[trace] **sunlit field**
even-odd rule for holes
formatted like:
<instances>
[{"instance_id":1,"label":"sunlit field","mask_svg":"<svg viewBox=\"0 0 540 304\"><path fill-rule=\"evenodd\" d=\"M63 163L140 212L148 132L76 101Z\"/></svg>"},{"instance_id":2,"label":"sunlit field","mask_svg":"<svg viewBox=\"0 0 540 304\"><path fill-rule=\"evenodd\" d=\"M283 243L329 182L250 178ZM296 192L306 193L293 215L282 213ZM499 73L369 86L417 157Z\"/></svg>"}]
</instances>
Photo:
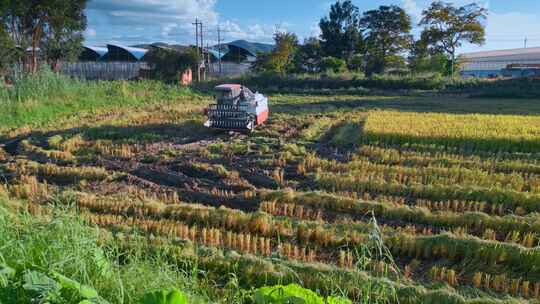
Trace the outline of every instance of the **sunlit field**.
<instances>
[{"instance_id":1,"label":"sunlit field","mask_svg":"<svg viewBox=\"0 0 540 304\"><path fill-rule=\"evenodd\" d=\"M533 100L485 99L445 96L426 96L274 94L270 96L271 120L250 135L206 130L202 110L212 97L194 92L179 92L163 86L157 94L152 84L111 84L91 101L115 95L117 102L101 107L82 106L60 111L53 116L34 113L40 123L33 124L21 113L0 128L0 175L5 185L0 188L1 197L36 218L51 219L61 210L82 219L82 226L99 227L95 241L119 255L135 252L142 261L157 256L173 270L201 280L198 286L186 284L181 287L200 300L242 304L245 298L232 290L250 290L264 286L295 283L314 291L322 297L339 296L360 303L522 303L540 300L540 144L540 106ZM104 287L98 274L91 278L72 269L75 277L100 290L102 296L113 302L134 302L135 296L120 297L115 281ZM156 287L183 280L176 277L156 283ZM136 275L123 273L122 280L132 280ZM118 267L132 262L118 258Z\"/></svg>"}]
</instances>

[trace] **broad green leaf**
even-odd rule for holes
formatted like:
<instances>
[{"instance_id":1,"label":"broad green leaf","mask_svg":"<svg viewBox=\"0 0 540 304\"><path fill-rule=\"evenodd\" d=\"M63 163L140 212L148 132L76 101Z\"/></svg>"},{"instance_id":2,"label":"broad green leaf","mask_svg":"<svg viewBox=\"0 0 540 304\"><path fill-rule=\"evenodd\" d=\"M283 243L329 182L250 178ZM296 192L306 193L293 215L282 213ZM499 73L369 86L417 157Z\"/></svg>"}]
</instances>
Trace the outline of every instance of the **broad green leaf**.
<instances>
[{"instance_id":1,"label":"broad green leaf","mask_svg":"<svg viewBox=\"0 0 540 304\"><path fill-rule=\"evenodd\" d=\"M352 301L346 298L342 297L328 297L326 301L327 304L352 304Z\"/></svg>"},{"instance_id":2,"label":"broad green leaf","mask_svg":"<svg viewBox=\"0 0 540 304\"><path fill-rule=\"evenodd\" d=\"M146 293L140 302L140 304L188 304L188 300L186 296L181 292L174 289L169 291L167 290L160 290L152 292Z\"/></svg>"},{"instance_id":3,"label":"broad green leaf","mask_svg":"<svg viewBox=\"0 0 540 304\"><path fill-rule=\"evenodd\" d=\"M44 295L60 290L61 286L57 282L46 275L40 272L34 271L27 271L23 277L24 281L23 288L28 291L32 291Z\"/></svg>"},{"instance_id":4,"label":"broad green leaf","mask_svg":"<svg viewBox=\"0 0 540 304\"><path fill-rule=\"evenodd\" d=\"M259 288L255 293L255 303L258 304L324 304L323 299L314 292L308 289L303 288L296 284L290 284L285 286L279 285Z\"/></svg>"},{"instance_id":5,"label":"broad green leaf","mask_svg":"<svg viewBox=\"0 0 540 304\"><path fill-rule=\"evenodd\" d=\"M69 289L78 292L79 296L84 299L94 299L99 297L98 292L90 286L84 285L76 281L66 277L57 272L53 272L52 275L57 279L60 284L62 288Z\"/></svg>"},{"instance_id":6,"label":"broad green leaf","mask_svg":"<svg viewBox=\"0 0 540 304\"><path fill-rule=\"evenodd\" d=\"M95 264L98 268L101 275L107 278L111 278L114 274L111 265L109 261L106 257L105 254L102 249L99 248L95 250L94 254L94 258Z\"/></svg>"},{"instance_id":7,"label":"broad green leaf","mask_svg":"<svg viewBox=\"0 0 540 304\"><path fill-rule=\"evenodd\" d=\"M0 264L0 287L7 287L9 283L10 279L11 279L15 276L16 272L13 268L11 268L6 265Z\"/></svg>"},{"instance_id":8,"label":"broad green leaf","mask_svg":"<svg viewBox=\"0 0 540 304\"><path fill-rule=\"evenodd\" d=\"M85 299L79 302L78 304L110 304L109 302L101 298L96 298L94 299Z\"/></svg>"}]
</instances>

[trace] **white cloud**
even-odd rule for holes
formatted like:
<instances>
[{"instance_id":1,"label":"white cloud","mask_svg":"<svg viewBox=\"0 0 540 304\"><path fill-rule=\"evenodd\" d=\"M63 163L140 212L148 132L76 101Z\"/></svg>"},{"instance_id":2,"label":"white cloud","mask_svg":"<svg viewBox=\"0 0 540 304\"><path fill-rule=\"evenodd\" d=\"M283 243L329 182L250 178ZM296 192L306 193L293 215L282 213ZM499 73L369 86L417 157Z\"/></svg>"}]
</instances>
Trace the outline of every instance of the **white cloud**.
<instances>
[{"instance_id":1,"label":"white cloud","mask_svg":"<svg viewBox=\"0 0 540 304\"><path fill-rule=\"evenodd\" d=\"M98 11L104 15L111 17L112 21L117 23L128 22L132 22L134 18L138 18L137 22L158 23L169 22L173 20L180 21L192 20L197 17L205 22L214 23L216 22L218 15L214 10L216 0L132 0L128 1L122 0L94 0L89 2L88 9Z\"/></svg>"},{"instance_id":2,"label":"white cloud","mask_svg":"<svg viewBox=\"0 0 540 304\"><path fill-rule=\"evenodd\" d=\"M224 32L224 36L225 40L236 40L240 39L256 41L263 41L267 42L271 41L275 30L273 27L263 25L259 24L254 24L244 27L240 26L238 23L228 20L220 24L220 25Z\"/></svg>"},{"instance_id":3,"label":"white cloud","mask_svg":"<svg viewBox=\"0 0 540 304\"><path fill-rule=\"evenodd\" d=\"M316 37L319 37L322 33L318 22L312 24L309 30L309 36L304 38Z\"/></svg>"},{"instance_id":4,"label":"white cloud","mask_svg":"<svg viewBox=\"0 0 540 304\"><path fill-rule=\"evenodd\" d=\"M179 43L186 43L192 40L194 29L193 23L197 17L207 26L213 26L217 24L219 16L215 9L216 0L93 0L88 3L87 13L90 26L101 35L92 35L92 32L86 31L85 36L91 43L102 44L106 43L113 39L120 40L129 43L135 42L135 37L131 32L136 31L142 33L137 43L167 40Z\"/></svg>"},{"instance_id":5,"label":"white cloud","mask_svg":"<svg viewBox=\"0 0 540 304\"><path fill-rule=\"evenodd\" d=\"M412 16L414 24L415 23L417 23L421 20L422 16L422 12L423 10L418 4L415 0L402 0L403 7L408 14Z\"/></svg>"},{"instance_id":6,"label":"white cloud","mask_svg":"<svg viewBox=\"0 0 540 304\"><path fill-rule=\"evenodd\" d=\"M85 30L84 34L85 36L90 37L96 37L97 35L97 33L95 29L89 27Z\"/></svg>"},{"instance_id":7,"label":"white cloud","mask_svg":"<svg viewBox=\"0 0 540 304\"><path fill-rule=\"evenodd\" d=\"M271 42L275 27L257 23L251 24L243 24L229 20L220 20L219 15L216 10L216 0L91 0L88 5L87 13L89 24L93 30L84 32L89 44L105 44L114 40L124 44L133 44L155 42L161 42L187 44L195 44L195 28L193 23L197 17L204 25L205 43L212 44L217 43L217 24L221 26L224 31L223 35L225 40L229 41L238 39ZM282 27L288 28L293 25L283 22Z\"/></svg>"}]
</instances>

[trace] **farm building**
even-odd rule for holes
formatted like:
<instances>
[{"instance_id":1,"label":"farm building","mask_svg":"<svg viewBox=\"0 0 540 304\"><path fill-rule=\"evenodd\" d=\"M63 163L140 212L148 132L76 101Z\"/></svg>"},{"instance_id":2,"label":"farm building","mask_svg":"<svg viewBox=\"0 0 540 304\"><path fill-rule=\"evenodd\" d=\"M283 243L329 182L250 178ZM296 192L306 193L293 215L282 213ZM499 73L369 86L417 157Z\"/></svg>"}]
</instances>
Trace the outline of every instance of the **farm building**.
<instances>
[{"instance_id":1,"label":"farm building","mask_svg":"<svg viewBox=\"0 0 540 304\"><path fill-rule=\"evenodd\" d=\"M517 78L519 77L540 76L540 46L533 48L526 48L503 50L478 52L462 54L461 57L464 63L460 74L465 77L479 77L484 78L507 77Z\"/></svg>"},{"instance_id":2,"label":"farm building","mask_svg":"<svg viewBox=\"0 0 540 304\"><path fill-rule=\"evenodd\" d=\"M258 43L254 43L243 40L238 40L225 44L229 51L223 56L222 60L226 61L239 62L247 61L250 62L254 61L258 53L263 53L272 51L274 48L274 46L270 44Z\"/></svg>"},{"instance_id":3,"label":"farm building","mask_svg":"<svg viewBox=\"0 0 540 304\"><path fill-rule=\"evenodd\" d=\"M148 51L147 49L132 47L124 46L116 44L108 44L107 47L108 51L106 55L102 57L102 60L108 61L127 62L136 62L141 60Z\"/></svg>"},{"instance_id":4,"label":"farm building","mask_svg":"<svg viewBox=\"0 0 540 304\"><path fill-rule=\"evenodd\" d=\"M108 53L108 49L105 47L85 46L83 46L83 50L79 58L80 61L97 61L101 59Z\"/></svg>"}]
</instances>

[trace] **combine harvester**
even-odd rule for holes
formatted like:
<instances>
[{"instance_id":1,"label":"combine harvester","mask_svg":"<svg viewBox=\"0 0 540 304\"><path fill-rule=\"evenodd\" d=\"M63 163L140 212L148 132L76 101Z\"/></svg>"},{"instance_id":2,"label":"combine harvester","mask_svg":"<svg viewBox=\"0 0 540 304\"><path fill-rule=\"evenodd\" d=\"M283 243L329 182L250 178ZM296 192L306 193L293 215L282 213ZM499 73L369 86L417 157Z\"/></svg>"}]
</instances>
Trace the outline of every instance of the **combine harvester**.
<instances>
[{"instance_id":1,"label":"combine harvester","mask_svg":"<svg viewBox=\"0 0 540 304\"><path fill-rule=\"evenodd\" d=\"M216 103L209 106L205 111L208 119L204 124L205 127L217 129L251 132L257 126L262 124L267 120L269 115L268 100L265 96L259 93L254 93L247 88L238 84L225 84L215 87L216 95Z\"/></svg>"}]
</instances>

